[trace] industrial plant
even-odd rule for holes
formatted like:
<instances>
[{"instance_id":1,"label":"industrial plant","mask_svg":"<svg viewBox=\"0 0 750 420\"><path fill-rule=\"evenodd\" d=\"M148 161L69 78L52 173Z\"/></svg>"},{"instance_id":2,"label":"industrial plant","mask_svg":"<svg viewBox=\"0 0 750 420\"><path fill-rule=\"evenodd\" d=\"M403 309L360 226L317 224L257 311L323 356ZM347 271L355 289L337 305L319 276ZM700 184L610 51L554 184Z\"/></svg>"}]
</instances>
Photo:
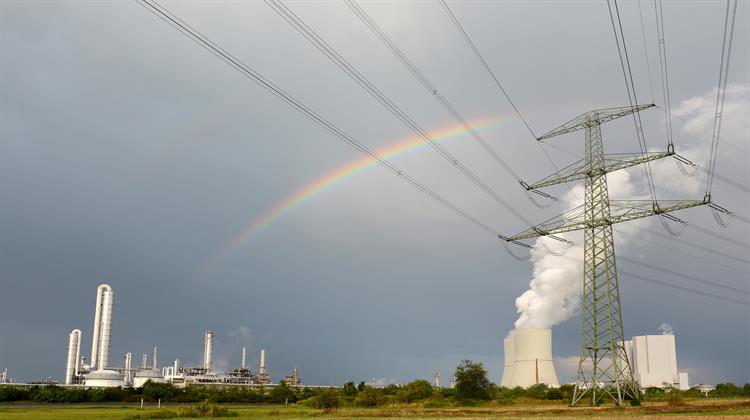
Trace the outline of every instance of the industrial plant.
<instances>
[{"instance_id":1,"label":"industrial plant","mask_svg":"<svg viewBox=\"0 0 750 420\"><path fill-rule=\"evenodd\" d=\"M133 355L130 351L124 355L122 367L115 367L110 361L114 304L115 295L110 285L102 284L97 289L91 352L88 360L81 353L82 329L73 329L68 336L68 340L64 384L72 386L99 387L141 387L147 382L165 382L180 386L193 384L214 385L272 385L271 378L266 365L266 353L264 349L260 349L260 363L256 372L251 371L247 363L247 348L243 346L240 367L228 372L219 372L214 369L214 332L209 330L204 333L202 365L198 366L182 366L179 359L174 360L171 365L159 369L158 360L158 348L154 347L150 363L146 352L142 354L141 362L138 367L133 367ZM302 384L297 367L284 380L288 385L297 386Z\"/></svg>"},{"instance_id":2,"label":"industrial plant","mask_svg":"<svg viewBox=\"0 0 750 420\"><path fill-rule=\"evenodd\" d=\"M500 385L508 388L521 387L525 388L538 384L545 384L551 387L558 387L560 384L557 377L552 354L552 340L551 329L545 328L514 329L503 339L504 355L504 368ZM685 390L689 389L688 374L684 372L678 372L675 340L675 336L670 332L657 335L634 336L631 340L624 341L622 344L634 378L641 388L657 387Z\"/></svg>"}]
</instances>

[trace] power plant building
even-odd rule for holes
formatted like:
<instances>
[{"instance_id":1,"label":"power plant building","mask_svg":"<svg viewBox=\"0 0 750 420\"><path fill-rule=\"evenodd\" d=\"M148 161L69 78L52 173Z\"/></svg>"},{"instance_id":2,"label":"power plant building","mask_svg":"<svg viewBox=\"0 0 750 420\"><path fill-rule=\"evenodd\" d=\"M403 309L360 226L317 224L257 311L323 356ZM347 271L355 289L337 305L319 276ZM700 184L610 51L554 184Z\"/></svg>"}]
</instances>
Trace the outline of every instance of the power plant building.
<instances>
[{"instance_id":1,"label":"power plant building","mask_svg":"<svg viewBox=\"0 0 750 420\"><path fill-rule=\"evenodd\" d=\"M683 390L689 389L688 374L677 370L675 336L671 334L663 334L661 335L654 335L636 336L624 342L624 347L631 365L635 379L643 388L652 387L663 387L668 386Z\"/></svg>"}]
</instances>

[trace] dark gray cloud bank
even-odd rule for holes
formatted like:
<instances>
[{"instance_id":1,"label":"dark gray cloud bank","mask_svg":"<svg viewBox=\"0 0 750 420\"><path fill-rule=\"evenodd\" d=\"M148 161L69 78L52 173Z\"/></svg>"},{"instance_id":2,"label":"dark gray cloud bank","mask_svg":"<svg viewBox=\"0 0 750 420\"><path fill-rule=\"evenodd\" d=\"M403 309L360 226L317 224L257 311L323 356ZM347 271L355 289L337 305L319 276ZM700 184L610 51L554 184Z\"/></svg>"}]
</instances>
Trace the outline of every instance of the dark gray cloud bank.
<instances>
[{"instance_id":1,"label":"dark gray cloud bank","mask_svg":"<svg viewBox=\"0 0 750 420\"><path fill-rule=\"evenodd\" d=\"M82 328L88 353L96 284L108 282L117 292L112 360L129 351L137 354L159 345L162 361L199 362L203 329L215 330L218 361L226 367L238 365L240 347L267 348L271 374L277 379L299 366L305 383L340 383L347 379L393 381L429 378L439 369L446 378L461 358L483 361L497 382L502 370L502 339L517 319L515 299L528 289L533 265L512 260L493 238L379 168L369 169L302 203L210 265L199 279L193 274L253 220L302 187L361 156L134 3L6 2L0 4L0 188L3 198L0 208L0 365L20 380L62 375L66 335L72 328ZM605 3L501 2L450 4L533 127L541 133L588 109L628 104ZM263 3L164 3L168 8L374 150L413 134L326 60ZM367 3L363 6L457 108L468 117L506 116L504 123L483 130L484 137L530 182L553 170L436 3ZM691 382L750 381L748 307L623 277L621 283L626 336L655 333L665 321L675 329L680 369L691 373ZM711 123L721 41L723 6L718 3L675 2L664 5L673 107L690 125L674 121L676 146L697 161L705 161ZM424 127L432 129L456 124L341 3L288 3L291 8ZM750 266L686 246L687 242L747 259L748 249L688 228L677 241L642 232L620 244L618 254L747 290ZM745 185L750 177L749 7L740 2L723 134L718 171ZM396 160L405 170L501 231L515 234L523 224L480 192L429 149L424 148ZM444 144L535 222L562 212L562 205L544 211L530 205L512 179L469 138ZM621 4L638 94L644 103L651 99L636 3ZM561 380L573 380L571 362L581 346L579 313L554 326L553 337ZM702 198L701 179L685 178L670 161L654 169L665 198ZM735 220L729 229L719 229L705 207L681 213L688 222L747 244L748 225ZM605 126L605 147L611 152L638 150L631 119ZM621 262L622 270L746 301L747 297ZM748 195L717 181L714 200L744 215L749 207ZM665 147L664 118L659 109L643 113L647 141L654 149ZM654 21L651 3L643 2L656 101L660 102ZM632 170L619 191L643 196L642 172ZM581 132L553 140L559 147L581 154L583 138ZM734 268L730 270L650 243L682 249ZM548 150L560 166L575 159L555 149ZM642 221L639 228L664 233L656 221Z\"/></svg>"}]
</instances>

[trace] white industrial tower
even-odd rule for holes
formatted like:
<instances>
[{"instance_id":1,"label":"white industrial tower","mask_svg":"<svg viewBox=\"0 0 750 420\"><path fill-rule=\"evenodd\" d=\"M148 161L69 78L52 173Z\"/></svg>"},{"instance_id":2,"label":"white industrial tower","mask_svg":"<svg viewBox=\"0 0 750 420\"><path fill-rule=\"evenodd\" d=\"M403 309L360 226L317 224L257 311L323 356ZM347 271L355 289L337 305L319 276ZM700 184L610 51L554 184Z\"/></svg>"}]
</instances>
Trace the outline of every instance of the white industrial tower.
<instances>
[{"instance_id":1,"label":"white industrial tower","mask_svg":"<svg viewBox=\"0 0 750 420\"><path fill-rule=\"evenodd\" d=\"M105 370L108 366L108 361L110 353L114 294L111 287L106 284L102 284L97 289L94 326L92 334L92 347L90 363L91 370Z\"/></svg>"}]
</instances>

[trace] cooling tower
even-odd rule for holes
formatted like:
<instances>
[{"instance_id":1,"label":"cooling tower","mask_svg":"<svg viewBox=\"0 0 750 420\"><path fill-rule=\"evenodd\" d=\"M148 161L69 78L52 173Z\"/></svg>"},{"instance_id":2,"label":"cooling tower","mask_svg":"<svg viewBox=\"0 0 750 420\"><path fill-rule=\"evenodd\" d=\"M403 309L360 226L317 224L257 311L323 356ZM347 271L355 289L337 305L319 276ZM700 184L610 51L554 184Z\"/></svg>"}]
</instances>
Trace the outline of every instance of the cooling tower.
<instances>
[{"instance_id":1,"label":"cooling tower","mask_svg":"<svg viewBox=\"0 0 750 420\"><path fill-rule=\"evenodd\" d=\"M525 387L542 383L555 387L559 385L552 358L551 341L551 329L518 329L513 332L513 357L512 376L507 386L512 387L520 386Z\"/></svg>"},{"instance_id":2,"label":"cooling tower","mask_svg":"<svg viewBox=\"0 0 750 420\"><path fill-rule=\"evenodd\" d=\"M68 340L68 345L66 366L65 379L65 384L69 385L73 383L73 378L79 374L79 361L80 353L81 331L78 329L73 329L69 335Z\"/></svg>"},{"instance_id":3,"label":"cooling tower","mask_svg":"<svg viewBox=\"0 0 750 420\"><path fill-rule=\"evenodd\" d=\"M514 343L513 334L512 332L503 340L504 354L504 366L503 373L501 381L501 386L506 387L512 387L511 382L513 373L514 357Z\"/></svg>"},{"instance_id":4,"label":"cooling tower","mask_svg":"<svg viewBox=\"0 0 750 420\"><path fill-rule=\"evenodd\" d=\"M210 371L212 367L213 349L213 341L214 333L208 329L205 333L204 344L204 359L203 368Z\"/></svg>"}]
</instances>

